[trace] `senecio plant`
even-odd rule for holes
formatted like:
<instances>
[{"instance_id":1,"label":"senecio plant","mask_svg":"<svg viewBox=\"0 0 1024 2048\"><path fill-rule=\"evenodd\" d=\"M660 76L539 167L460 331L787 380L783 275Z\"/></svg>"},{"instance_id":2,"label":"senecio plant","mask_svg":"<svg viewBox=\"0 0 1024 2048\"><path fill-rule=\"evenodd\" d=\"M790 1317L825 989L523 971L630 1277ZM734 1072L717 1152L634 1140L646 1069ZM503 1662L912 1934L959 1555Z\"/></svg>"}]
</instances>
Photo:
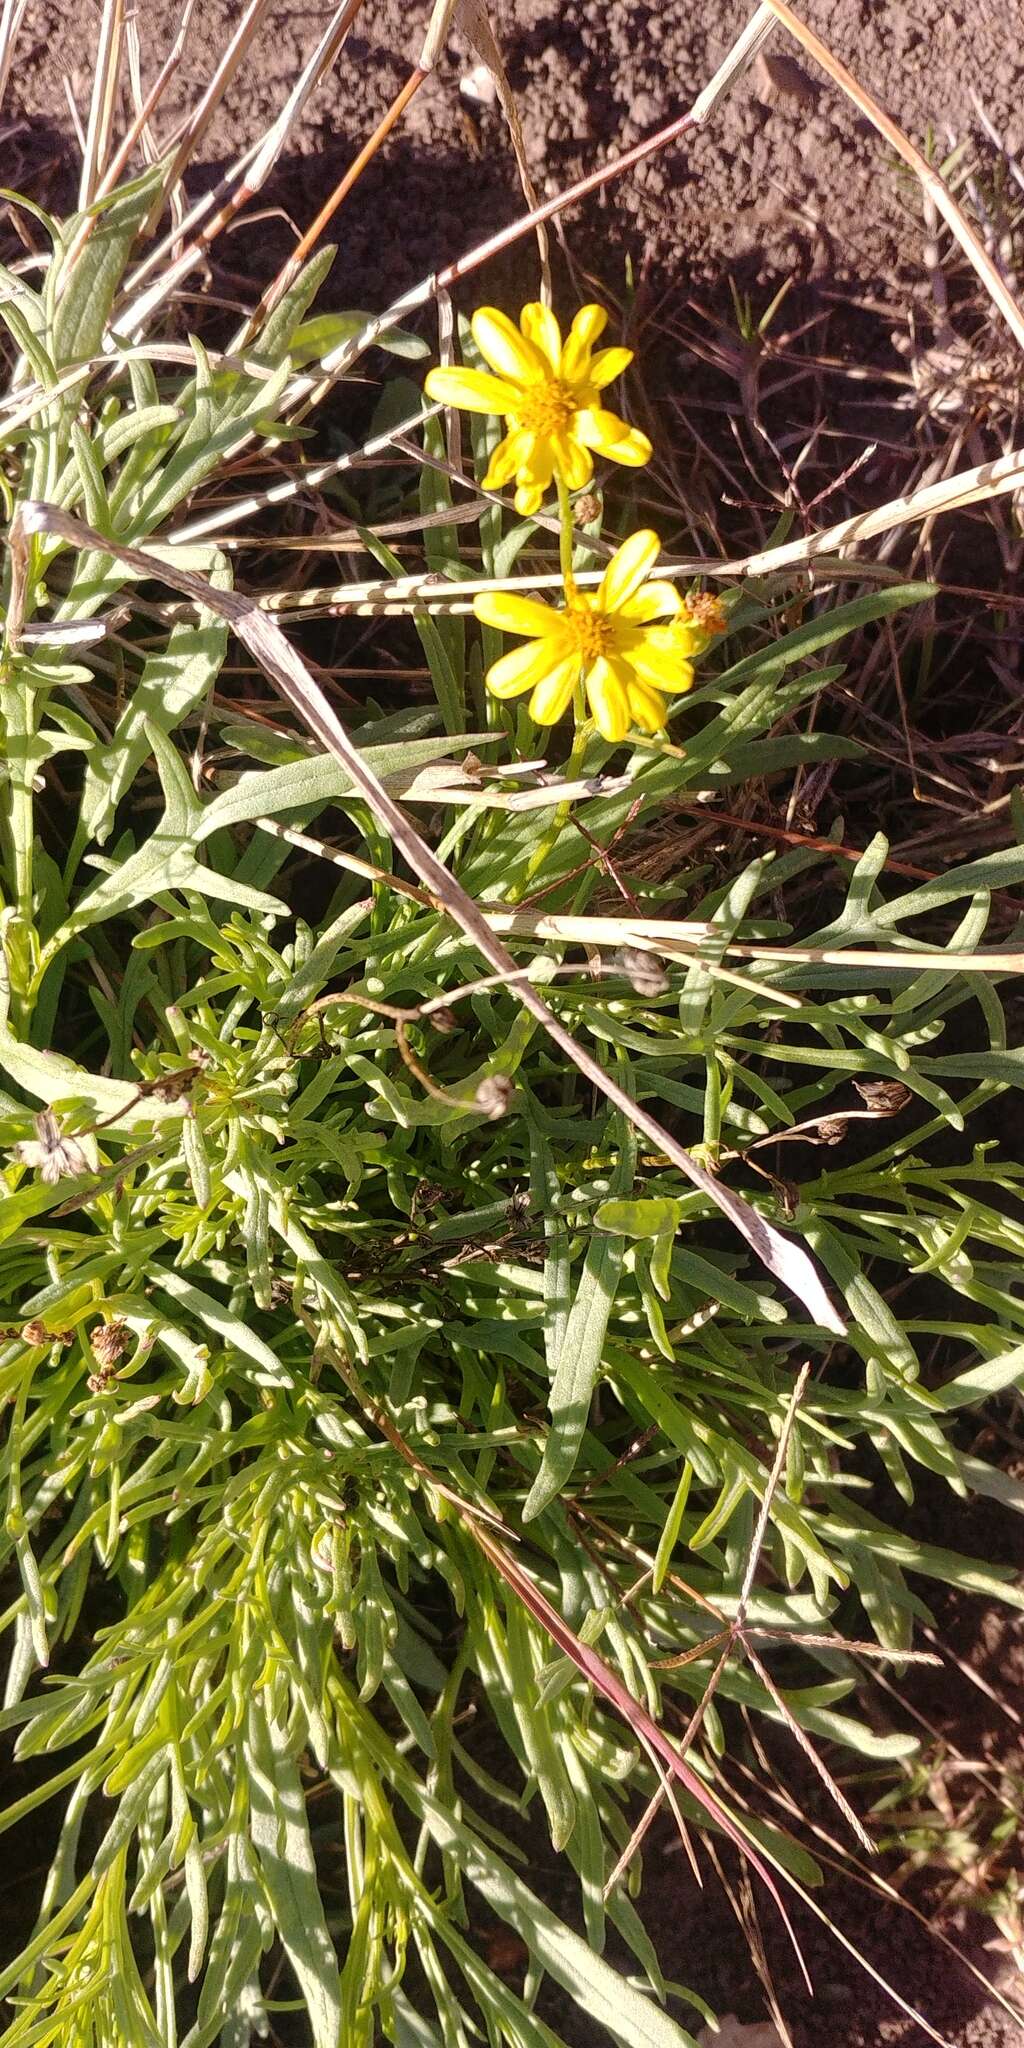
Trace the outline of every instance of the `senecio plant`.
<instances>
[{"instance_id":1,"label":"senecio plant","mask_svg":"<svg viewBox=\"0 0 1024 2048\"><path fill-rule=\"evenodd\" d=\"M263 2039L328 2048L557 2048L566 2000L588 2040L684 2048L704 2013L699 1955L671 1980L643 1922L641 1819L650 1800L753 1866L768 1912L821 1877L789 1803L750 1761L813 1755L845 1829L864 1829L837 1780L914 1754L913 1731L877 1728L862 1699L873 1656L905 1672L930 1579L1020 1602L1005 1573L903 1531L917 1473L1021 1507L1019 1488L964 1447L958 1413L1015 1382L1022 1348L1020 1172L973 1132L937 1155L936 1143L1022 1079L999 1000L1007 938L980 957L992 894L1024 880L1015 844L932 882L893 883L883 838L849 860L841 834L733 865L663 849L685 807L856 750L824 715L836 648L929 594L888 585L839 603L762 584L721 608L656 570L660 542L645 526L608 541L579 499L606 458L625 485L650 444L601 402L629 352L597 347L605 315L586 306L563 337L549 308L479 312L463 338L490 366L431 370L426 392L395 374L365 439L327 457L290 434L369 336L413 357L423 346L385 321L309 311L332 258L324 251L223 348L175 334L146 225L160 217L171 174L163 164L61 223L33 211L40 247L0 278L8 380L0 417L0 471L9 521L2 658L0 1391L5 1702L10 1939L0 1970L4 2048L235 2048ZM425 650L419 697L350 708L346 728L280 626L311 594L272 582L277 523L318 488L381 574L315 598L386 637L404 603ZM570 769L535 759L535 726L512 729L505 698L526 692L535 722L577 713ZM448 457L437 403L471 408L477 524L453 516L467 476ZM535 517L553 483L560 512L562 604L528 595L550 554ZM422 521L422 588L412 593L379 529ZM562 1918L545 1876L556 1856L576 1875L579 1902ZM173 222L175 275L205 251ZM966 1052L944 1035L964 1007Z\"/></svg>"}]
</instances>

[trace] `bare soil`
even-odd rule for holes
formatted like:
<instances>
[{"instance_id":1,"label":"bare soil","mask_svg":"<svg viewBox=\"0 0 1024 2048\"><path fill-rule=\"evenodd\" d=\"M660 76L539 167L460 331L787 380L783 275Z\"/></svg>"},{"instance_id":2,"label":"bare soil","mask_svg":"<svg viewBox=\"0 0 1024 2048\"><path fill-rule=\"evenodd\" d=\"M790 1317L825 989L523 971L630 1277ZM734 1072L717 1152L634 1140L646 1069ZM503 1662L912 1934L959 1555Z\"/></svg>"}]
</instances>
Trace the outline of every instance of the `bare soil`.
<instances>
[{"instance_id":1,"label":"bare soil","mask_svg":"<svg viewBox=\"0 0 1024 2048\"><path fill-rule=\"evenodd\" d=\"M873 439L877 451L857 474L866 504L900 491L919 452L920 418L907 408L908 382L893 336L934 326L929 237L917 190L829 79L778 32L769 52L716 110L709 125L585 201L563 221L573 264L650 320L657 339L647 397L682 434L697 422L709 446L730 446L733 360L723 362L721 318L731 278L763 308L782 279L797 281L793 305L816 329L818 356L809 424L826 420L820 474L836 474ZM489 9L522 118L527 155L539 194L554 193L681 113L708 79L754 6L734 0L493 0ZM328 304L376 308L525 210L500 110L487 107L470 119L458 85L477 57L460 32L336 221L339 256L325 294ZM1006 174L992 132L1009 158L1024 154L1024 13L1020 0L806 0L804 16L919 144L929 141L937 159L971 139L997 185ZM430 9L423 0L367 0L331 77L298 124L272 187L218 253L211 289L249 299L288 252L409 75ZM76 156L72 103L84 123L99 12L94 0L29 0L2 120L6 183L62 206L73 201ZM849 1885L833 1901L839 1922L956 2048L1008 2048L1022 2031L916 1922ZM692 1982L720 2009L754 2021L766 2010L747 1945L712 1872L701 1894L662 1835L647 1855L646 1905L668 1976ZM928 2037L900 2016L811 1918L799 1923L818 1991L809 2005L784 1937L766 1925L767 1956L799 2048L881 2048L918 2048ZM291 0L270 9L258 41L210 125L194 184L206 183L276 116L326 16L323 5ZM1021 1774L1020 1727L950 1666L939 1687L910 1689L909 1700L951 1748ZM1001 1612L948 1602L941 1623L957 1653L998 1694L1020 1697L1021 1633ZM195 101L241 13L240 0L201 0L183 62L156 123L162 136ZM774 517L769 488L760 506L722 501L718 467L687 457L674 473L678 513L724 532ZM535 290L536 248L527 239L499 266L470 281L463 303ZM980 743L995 744L971 708L934 723L927 743L953 773ZM148 0L140 10L147 83L161 62L179 14L178 0ZM1008 1972L993 1922L964 1912L947 1925L991 1976ZM984 1555L1013 1541L1007 1517L959 1543ZM542 1855L533 1879L570 1913L564 1872ZM983 535L970 582L998 583L1000 567ZM942 853L970 843L970 827L939 816ZM783 394L767 414L770 433L806 400ZM999 652L1018 696L1009 730L1020 725L1019 653ZM984 434L989 386L977 397L972 432ZM973 323L970 347L986 356L986 323ZM851 819L851 838L871 831L877 814ZM548 2014L575 2041L570 2016ZM993 377L999 404L1008 403L1002 374ZM557 281L570 302L563 254ZM928 1911L938 1890L914 1893ZM841 370L820 370L830 350Z\"/></svg>"},{"instance_id":2,"label":"bare soil","mask_svg":"<svg viewBox=\"0 0 1024 2048\"><path fill-rule=\"evenodd\" d=\"M577 260L623 276L625 261L653 265L676 285L714 286L730 271L752 285L792 273L899 291L921 283L920 203L871 130L825 75L779 30L769 52L716 110L705 132L685 139L587 202L566 221ZM682 112L713 72L754 8L744 0L665 0L493 0L489 10L520 111L529 162L540 194L556 192ZM475 134L467 124L458 81L476 59L459 32L341 216L336 290L374 306L522 212L522 201L500 111L486 111ZM932 129L939 160L956 144L981 135L984 113L1012 156L1024 152L1024 14L1017 0L811 0L802 13L919 144ZM419 51L430 9L424 0L367 0L332 74L294 132L286 175L273 194L304 226L402 86ZM71 97L84 120L98 11L94 0L29 0L8 111L42 119L67 136ZM230 160L277 115L326 10L287 0L275 6L208 131L204 153L212 164ZM202 0L159 130L195 102L241 11L238 0ZM146 81L156 72L179 14L177 0L148 0L143 12Z\"/></svg>"}]
</instances>

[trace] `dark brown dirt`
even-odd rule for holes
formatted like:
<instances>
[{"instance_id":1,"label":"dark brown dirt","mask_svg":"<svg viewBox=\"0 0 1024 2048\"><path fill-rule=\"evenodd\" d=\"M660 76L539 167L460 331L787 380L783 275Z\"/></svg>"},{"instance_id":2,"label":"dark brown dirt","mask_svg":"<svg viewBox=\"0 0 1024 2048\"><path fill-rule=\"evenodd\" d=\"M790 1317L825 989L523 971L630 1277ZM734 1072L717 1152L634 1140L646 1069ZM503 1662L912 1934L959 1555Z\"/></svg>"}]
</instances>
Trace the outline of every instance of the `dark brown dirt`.
<instances>
[{"instance_id":1,"label":"dark brown dirt","mask_svg":"<svg viewBox=\"0 0 1024 2048\"><path fill-rule=\"evenodd\" d=\"M703 430L729 417L730 378L694 353L691 301L727 305L729 276L763 305L781 280L795 277L815 318L828 311L828 348L869 362L868 386L820 385L813 402L830 423L822 444L832 475L871 437L881 450L858 477L867 504L903 489L915 424L891 404L891 332L913 302L927 319L926 237L918 191L836 87L778 31L769 52L714 113L709 125L565 215L572 259L620 297L638 280L661 317L653 399L684 430L696 401ZM532 176L546 197L671 120L692 101L753 9L753 0L494 0L490 10L520 111ZM501 113L491 108L469 122L458 82L476 58L460 33L336 221L339 251L326 302L374 309L524 211ZM1011 156L1024 152L1024 11L1020 0L806 0L804 15L919 145L934 131L936 157L971 137L997 184L1001 169L982 112ZM215 290L251 299L319 207L410 73L430 8L423 0L368 0L331 77L296 128L258 224L241 224L217 253ZM84 119L99 12L94 0L29 0L4 113L5 183L73 204L75 155L68 95ZM711 1872L702 1894L662 1834L647 1855L646 1907L668 1975L696 1985L720 2010L761 2019L765 2002L742 1935ZM915 1923L848 1886L832 1902L839 1923L957 2048L1011 2048L1014 2024ZM927 2037L902 2018L808 1915L799 1924L818 1993L808 2004L790 1952L767 1907L762 1917L770 1964L798 2047L917 2048ZM327 14L314 0L287 0L274 8L208 133L192 185L205 184L275 117ZM1019 1731L977 1689L955 1679L912 1695L947 1744L1020 1773ZM1001 1615L956 1602L941 1617L958 1654L998 1692L1020 1683L1020 1632ZM240 0L200 0L185 59L156 123L162 137L195 101L241 12ZM535 290L535 246L526 240L509 261L470 280L461 303ZM178 0L148 0L140 10L147 82L162 58L178 16ZM975 1914L951 1929L991 1975L1002 1972L993 1923ZM565 1868L542 1852L532 1878L568 1916L575 1910ZM720 488L686 472L680 498ZM569 2014L546 2015L581 2047Z\"/></svg>"},{"instance_id":2,"label":"dark brown dirt","mask_svg":"<svg viewBox=\"0 0 1024 2048\"><path fill-rule=\"evenodd\" d=\"M623 278L625 261L653 264L676 283L714 284L732 270L753 284L793 272L907 289L920 278L921 232L918 196L848 101L780 28L763 58L715 111L708 126L587 202L567 220L577 259ZM495 0L490 11L522 116L528 157L541 195L555 192L679 114L705 84L754 7L744 0L699 7L682 0ZM524 210L500 112L487 111L471 141L457 85L474 60L465 36L454 33L445 56L338 221L341 246L335 289L373 307ZM812 0L804 15L919 144L933 128L938 156L981 130L981 108L1013 154L1024 150L1024 18L1019 0L915 0ZM293 133L287 176L274 195L305 225L409 74L430 9L424 0L368 0L331 75ZM98 11L94 0L29 0L7 110L69 127L68 92L84 114ZM216 163L231 159L276 115L327 10L288 0L274 7L209 130L204 154ZM193 103L241 11L238 0L203 0L157 132ZM143 12L147 80L161 60L179 12L177 0L149 0Z\"/></svg>"}]
</instances>

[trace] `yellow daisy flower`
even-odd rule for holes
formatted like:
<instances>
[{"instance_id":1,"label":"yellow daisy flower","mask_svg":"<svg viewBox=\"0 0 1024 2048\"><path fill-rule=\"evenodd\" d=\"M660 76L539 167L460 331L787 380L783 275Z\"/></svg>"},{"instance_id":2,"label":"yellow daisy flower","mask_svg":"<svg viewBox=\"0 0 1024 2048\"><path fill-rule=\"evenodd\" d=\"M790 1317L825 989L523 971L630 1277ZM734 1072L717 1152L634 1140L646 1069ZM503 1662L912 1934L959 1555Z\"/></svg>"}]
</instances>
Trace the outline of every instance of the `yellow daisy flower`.
<instances>
[{"instance_id":1,"label":"yellow daisy flower","mask_svg":"<svg viewBox=\"0 0 1024 2048\"><path fill-rule=\"evenodd\" d=\"M691 656L708 645L709 627L694 616L672 583L647 579L660 551L660 539L651 529L632 534L609 560L598 589L590 593L575 588L563 609L512 593L483 592L474 599L474 613L485 624L526 636L526 643L502 655L487 672L487 687L500 699L531 691L530 714L540 724L554 724L568 708L581 677L595 724L608 742L622 741L633 724L652 734L665 726L667 695L689 691L695 677Z\"/></svg>"},{"instance_id":2,"label":"yellow daisy flower","mask_svg":"<svg viewBox=\"0 0 1024 2048\"><path fill-rule=\"evenodd\" d=\"M502 489L514 476L516 510L525 517L536 513L556 473L573 492L592 481L594 452L627 466L643 466L653 451L648 438L600 404L600 393L630 364L634 352L618 346L592 351L607 322L607 313L597 305L584 306L576 315L564 344L556 315L540 302L524 306L518 329L505 313L490 307L479 308L470 322L474 340L490 370L436 367L427 374L424 390L431 399L475 412L504 415L510 429L493 454L483 484L485 489Z\"/></svg>"}]
</instances>

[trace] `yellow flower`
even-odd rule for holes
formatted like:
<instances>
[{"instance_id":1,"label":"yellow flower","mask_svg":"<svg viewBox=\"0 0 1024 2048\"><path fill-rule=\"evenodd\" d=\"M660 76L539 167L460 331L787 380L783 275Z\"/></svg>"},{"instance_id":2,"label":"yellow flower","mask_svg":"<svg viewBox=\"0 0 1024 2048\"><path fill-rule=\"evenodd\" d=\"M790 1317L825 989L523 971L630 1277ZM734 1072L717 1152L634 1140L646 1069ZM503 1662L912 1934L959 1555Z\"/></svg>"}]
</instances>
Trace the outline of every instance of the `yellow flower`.
<instances>
[{"instance_id":1,"label":"yellow flower","mask_svg":"<svg viewBox=\"0 0 1024 2048\"><path fill-rule=\"evenodd\" d=\"M500 489L515 477L515 507L524 517L536 513L556 473L573 492L592 481L594 452L627 466L638 467L649 461L653 449L647 437L601 405L600 394L632 361L632 351L618 346L592 351L608 320L605 311L595 304L579 310L564 344L557 319L549 307L533 302L523 308L518 329L503 311L480 307L470 323L474 339L490 370L435 367L428 374L424 387L429 398L479 413L504 415L510 429L495 451L482 484L487 489Z\"/></svg>"},{"instance_id":2,"label":"yellow flower","mask_svg":"<svg viewBox=\"0 0 1024 2048\"><path fill-rule=\"evenodd\" d=\"M526 643L501 656L487 672L487 687L501 699L531 691L530 714L540 724L554 724L565 712L582 677L591 713L602 735L611 742L622 741L633 723L651 734L665 726L665 695L685 692L693 685L694 671L690 655L707 646L708 634L670 582L647 579L661 549L657 533L644 529L627 538L608 563L599 586L592 594L575 588L563 609L511 593L483 592L474 599L474 613L483 623L526 636Z\"/></svg>"}]
</instances>

